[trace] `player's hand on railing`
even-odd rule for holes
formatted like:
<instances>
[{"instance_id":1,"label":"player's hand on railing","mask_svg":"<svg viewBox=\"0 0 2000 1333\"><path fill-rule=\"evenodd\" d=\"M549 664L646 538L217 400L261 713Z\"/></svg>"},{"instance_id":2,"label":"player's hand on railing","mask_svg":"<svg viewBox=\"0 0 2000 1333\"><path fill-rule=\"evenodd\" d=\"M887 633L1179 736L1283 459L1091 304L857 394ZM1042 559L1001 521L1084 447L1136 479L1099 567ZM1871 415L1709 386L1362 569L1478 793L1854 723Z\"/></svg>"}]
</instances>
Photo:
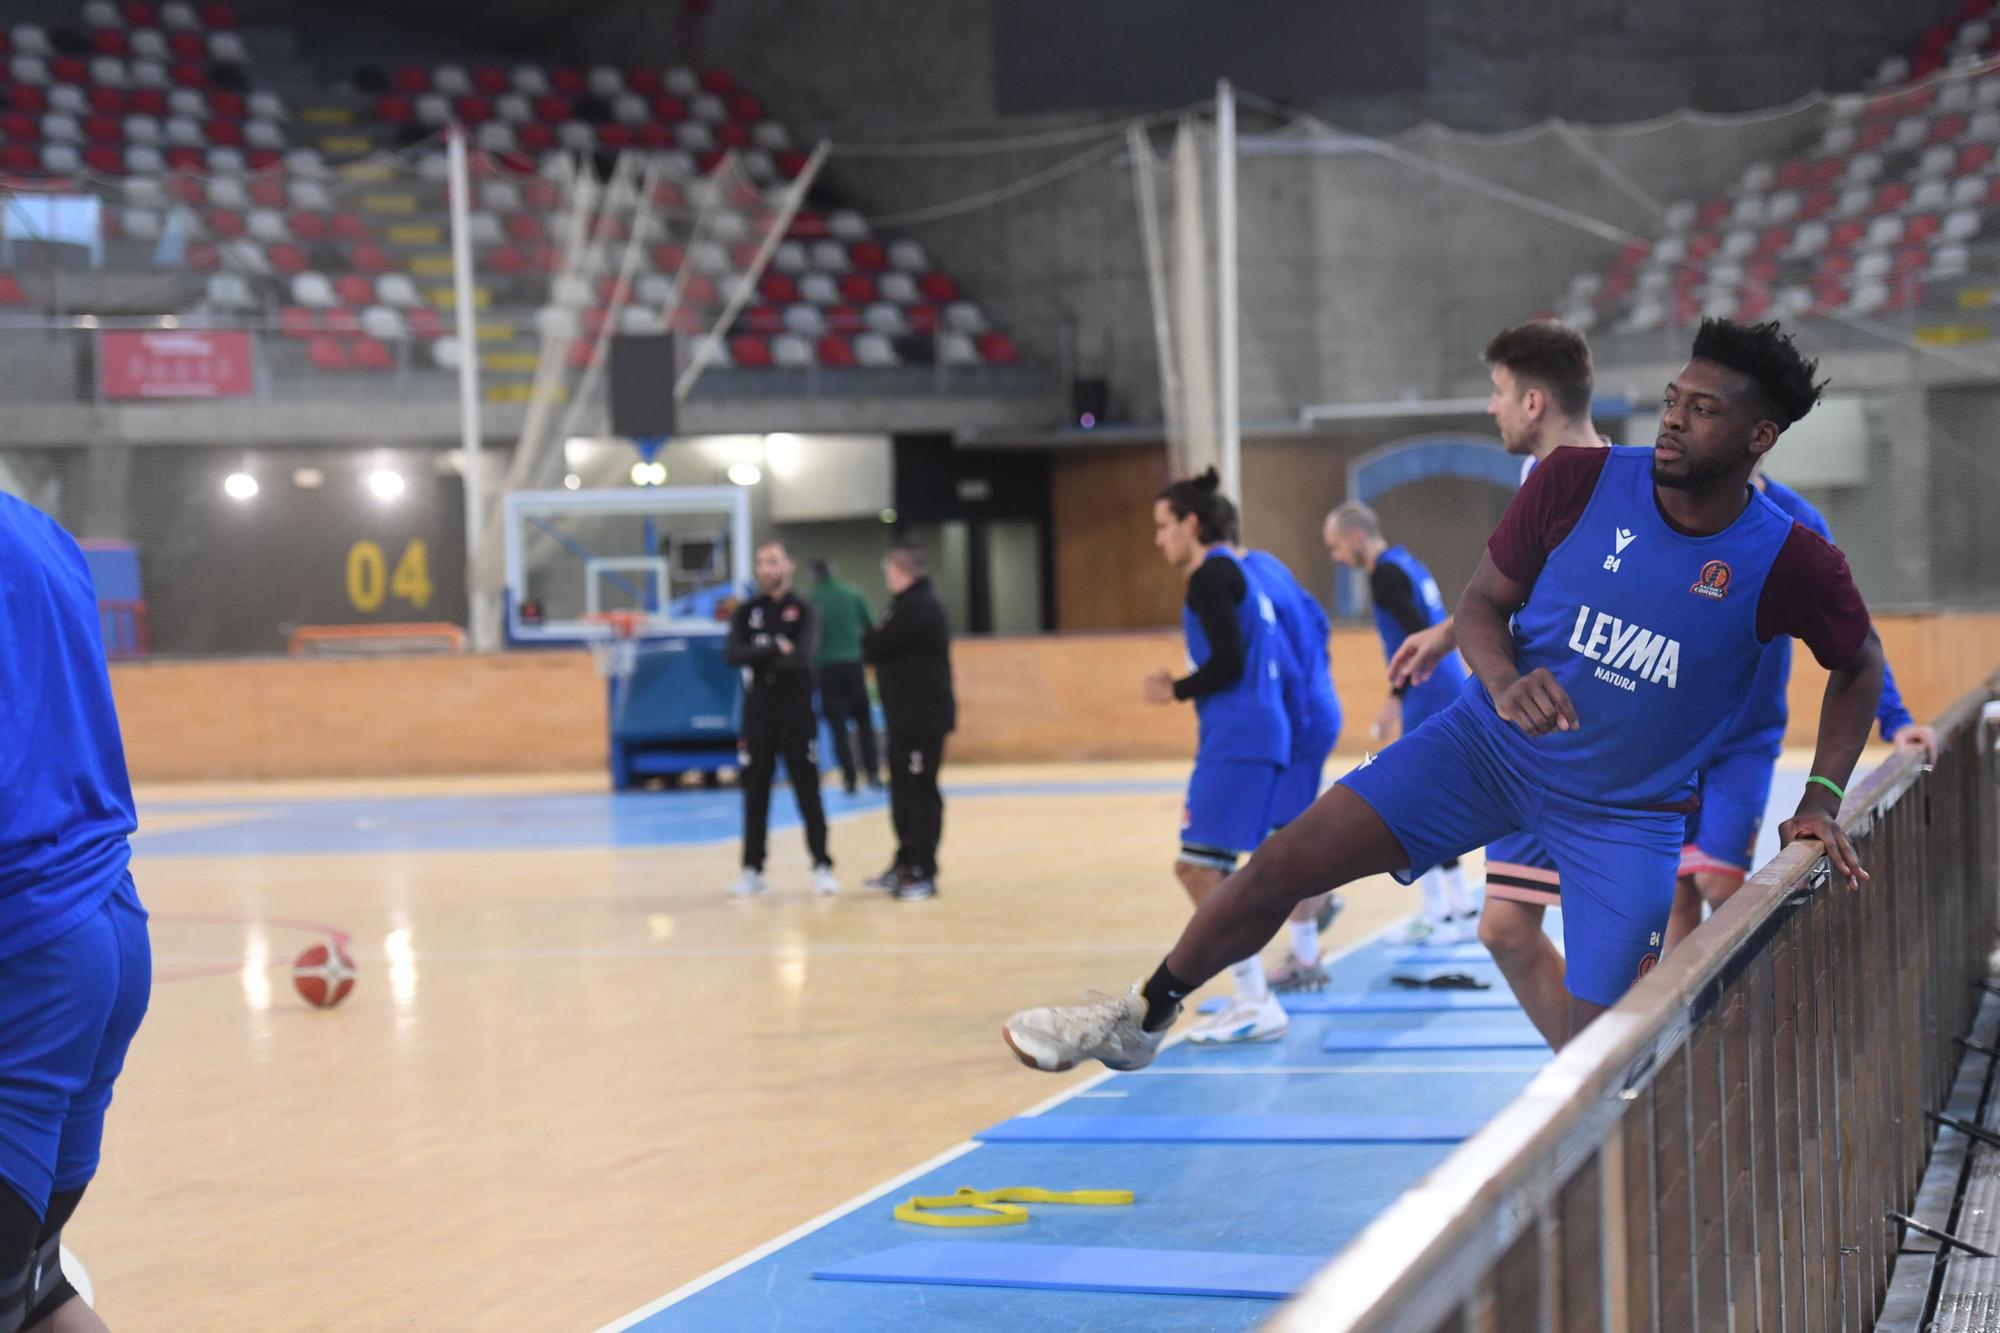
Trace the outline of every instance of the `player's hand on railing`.
<instances>
[{"instance_id":1,"label":"player's hand on railing","mask_svg":"<svg viewBox=\"0 0 2000 1333\"><path fill-rule=\"evenodd\" d=\"M1921 749L1926 765L1935 765L1938 753L1938 739L1934 728L1927 725L1912 722L1899 729L1893 737L1893 743L1899 748Z\"/></svg>"},{"instance_id":2,"label":"player's hand on railing","mask_svg":"<svg viewBox=\"0 0 2000 1333\"><path fill-rule=\"evenodd\" d=\"M1392 657L1389 666L1389 678L1392 688L1423 684L1433 673L1438 665L1455 647L1452 622L1448 620L1438 625L1408 635Z\"/></svg>"},{"instance_id":3,"label":"player's hand on railing","mask_svg":"<svg viewBox=\"0 0 2000 1333\"><path fill-rule=\"evenodd\" d=\"M1574 731L1581 727L1573 704L1566 692L1546 668L1537 668L1508 686L1495 701L1496 710L1502 718L1517 725L1529 736L1541 736L1554 731Z\"/></svg>"},{"instance_id":4,"label":"player's hand on railing","mask_svg":"<svg viewBox=\"0 0 2000 1333\"><path fill-rule=\"evenodd\" d=\"M1851 842L1839 824L1837 809L1828 809L1816 793L1817 789L1809 787L1797 813L1779 826L1781 846L1789 846L1793 841L1812 840L1821 844L1836 873L1845 877L1849 891L1856 890L1870 879Z\"/></svg>"},{"instance_id":5,"label":"player's hand on railing","mask_svg":"<svg viewBox=\"0 0 2000 1333\"><path fill-rule=\"evenodd\" d=\"M1158 705L1170 704L1175 701L1173 692L1174 678L1170 671L1163 669L1149 674L1144 680L1142 694L1147 702Z\"/></svg>"}]
</instances>

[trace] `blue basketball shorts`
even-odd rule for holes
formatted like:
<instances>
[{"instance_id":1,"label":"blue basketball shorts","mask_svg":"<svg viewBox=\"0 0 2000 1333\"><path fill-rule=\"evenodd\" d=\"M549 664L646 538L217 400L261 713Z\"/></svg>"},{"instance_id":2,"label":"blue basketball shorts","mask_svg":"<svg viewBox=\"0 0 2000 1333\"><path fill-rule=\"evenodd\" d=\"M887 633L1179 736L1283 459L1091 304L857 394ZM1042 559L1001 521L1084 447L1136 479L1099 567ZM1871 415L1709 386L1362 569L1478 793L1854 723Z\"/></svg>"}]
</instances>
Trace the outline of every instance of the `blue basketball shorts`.
<instances>
[{"instance_id":1,"label":"blue basketball shorts","mask_svg":"<svg viewBox=\"0 0 2000 1333\"><path fill-rule=\"evenodd\" d=\"M96 1172L106 1110L128 1049L148 1006L152 968L146 916L127 873L92 914L68 933L0 962L0 1178L42 1217L51 1192L82 1188Z\"/></svg>"},{"instance_id":2,"label":"blue basketball shorts","mask_svg":"<svg viewBox=\"0 0 2000 1333\"><path fill-rule=\"evenodd\" d=\"M1717 754L1699 774L1701 805L1690 819L1680 864L1680 874L1711 873L1742 879L1750 870L1769 799L1779 748L1761 743Z\"/></svg>"},{"instance_id":3,"label":"blue basketball shorts","mask_svg":"<svg viewBox=\"0 0 2000 1333\"><path fill-rule=\"evenodd\" d=\"M1494 840L1486 848L1485 897L1543 907L1561 907L1561 880L1553 857L1537 836L1516 832Z\"/></svg>"},{"instance_id":4,"label":"blue basketball shorts","mask_svg":"<svg viewBox=\"0 0 2000 1333\"><path fill-rule=\"evenodd\" d=\"M1239 856L1253 851L1271 830L1273 799L1283 769L1279 765L1248 761L1204 761L1198 759L1189 783L1181 834L1181 861L1227 870L1233 869Z\"/></svg>"},{"instance_id":5,"label":"blue basketball shorts","mask_svg":"<svg viewBox=\"0 0 2000 1333\"><path fill-rule=\"evenodd\" d=\"M1476 848L1532 831L1562 883L1568 990L1580 1000L1608 1007L1657 961L1673 896L1685 815L1597 805L1543 788L1506 762L1497 729L1506 725L1482 698L1463 698L1341 780L1376 811L1402 846L1409 864L1395 876L1408 884L1422 871Z\"/></svg>"},{"instance_id":6,"label":"blue basketball shorts","mask_svg":"<svg viewBox=\"0 0 2000 1333\"><path fill-rule=\"evenodd\" d=\"M1435 675L1421 685L1408 688L1400 698L1402 734L1406 736L1417 730L1423 723L1456 703L1465 689L1463 676Z\"/></svg>"},{"instance_id":7,"label":"blue basketball shorts","mask_svg":"<svg viewBox=\"0 0 2000 1333\"><path fill-rule=\"evenodd\" d=\"M1319 797L1326 762L1337 738L1332 735L1318 734L1305 737L1294 747L1293 761L1280 772L1271 801L1270 822L1272 828L1282 827L1300 816Z\"/></svg>"}]
</instances>

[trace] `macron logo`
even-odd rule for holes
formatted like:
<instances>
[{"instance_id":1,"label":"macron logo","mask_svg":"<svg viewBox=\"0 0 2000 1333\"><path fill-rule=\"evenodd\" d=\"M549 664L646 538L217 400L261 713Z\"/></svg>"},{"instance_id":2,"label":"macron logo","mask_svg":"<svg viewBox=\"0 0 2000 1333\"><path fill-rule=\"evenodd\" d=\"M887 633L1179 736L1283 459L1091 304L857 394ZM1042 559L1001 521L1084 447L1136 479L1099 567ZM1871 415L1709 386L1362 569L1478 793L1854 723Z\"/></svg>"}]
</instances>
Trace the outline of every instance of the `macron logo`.
<instances>
[{"instance_id":1,"label":"macron logo","mask_svg":"<svg viewBox=\"0 0 2000 1333\"><path fill-rule=\"evenodd\" d=\"M1615 554L1621 554L1635 539L1635 534L1627 529L1619 528L1615 534Z\"/></svg>"},{"instance_id":2,"label":"macron logo","mask_svg":"<svg viewBox=\"0 0 2000 1333\"><path fill-rule=\"evenodd\" d=\"M1635 692L1638 680L1665 684L1668 689L1677 688L1679 642L1602 612L1593 613L1587 605L1581 605L1568 644L1570 649L1601 665L1593 673L1597 678L1629 692Z\"/></svg>"}]
</instances>

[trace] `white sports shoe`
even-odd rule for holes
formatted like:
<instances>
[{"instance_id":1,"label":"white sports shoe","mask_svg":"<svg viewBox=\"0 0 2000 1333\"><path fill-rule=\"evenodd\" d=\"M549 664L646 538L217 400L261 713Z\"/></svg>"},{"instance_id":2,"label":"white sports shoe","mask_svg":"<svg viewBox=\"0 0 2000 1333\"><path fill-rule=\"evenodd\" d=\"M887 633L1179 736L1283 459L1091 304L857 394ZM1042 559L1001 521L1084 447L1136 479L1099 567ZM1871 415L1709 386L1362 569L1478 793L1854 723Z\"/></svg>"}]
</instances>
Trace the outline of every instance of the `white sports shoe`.
<instances>
[{"instance_id":1,"label":"white sports shoe","mask_svg":"<svg viewBox=\"0 0 2000 1333\"><path fill-rule=\"evenodd\" d=\"M1447 916L1434 916L1420 912L1391 937L1392 943L1403 946L1437 947L1443 944L1460 942L1460 938L1453 934L1450 929L1453 919Z\"/></svg>"},{"instance_id":2,"label":"white sports shoe","mask_svg":"<svg viewBox=\"0 0 2000 1333\"><path fill-rule=\"evenodd\" d=\"M746 867L737 880L729 889L730 896L741 899L760 897L768 893L768 885L761 871L751 869Z\"/></svg>"},{"instance_id":3,"label":"white sports shoe","mask_svg":"<svg viewBox=\"0 0 2000 1333\"><path fill-rule=\"evenodd\" d=\"M840 885L833 872L832 866L823 864L814 868L812 886L812 894L817 897L837 897L840 893Z\"/></svg>"},{"instance_id":4,"label":"white sports shoe","mask_svg":"<svg viewBox=\"0 0 2000 1333\"><path fill-rule=\"evenodd\" d=\"M1424 941L1426 947L1447 947L1475 941L1477 937L1477 927L1476 918L1470 915L1453 915L1445 918L1434 924L1432 931Z\"/></svg>"},{"instance_id":5,"label":"white sports shoe","mask_svg":"<svg viewBox=\"0 0 2000 1333\"><path fill-rule=\"evenodd\" d=\"M1228 1007L1191 1031L1187 1040L1192 1044L1209 1046L1274 1041L1282 1037L1288 1028L1288 1015L1277 998L1273 996L1260 1003L1237 999L1231 1001Z\"/></svg>"},{"instance_id":6,"label":"white sports shoe","mask_svg":"<svg viewBox=\"0 0 2000 1333\"><path fill-rule=\"evenodd\" d=\"M1012 1016L1003 1027L1003 1038L1025 1066L1047 1072L1063 1072L1083 1061L1095 1059L1112 1069L1123 1071L1139 1069L1151 1063L1171 1024L1151 1033L1142 1027L1147 1007L1137 982L1121 997L1086 991L1087 1004L1026 1009Z\"/></svg>"}]
</instances>

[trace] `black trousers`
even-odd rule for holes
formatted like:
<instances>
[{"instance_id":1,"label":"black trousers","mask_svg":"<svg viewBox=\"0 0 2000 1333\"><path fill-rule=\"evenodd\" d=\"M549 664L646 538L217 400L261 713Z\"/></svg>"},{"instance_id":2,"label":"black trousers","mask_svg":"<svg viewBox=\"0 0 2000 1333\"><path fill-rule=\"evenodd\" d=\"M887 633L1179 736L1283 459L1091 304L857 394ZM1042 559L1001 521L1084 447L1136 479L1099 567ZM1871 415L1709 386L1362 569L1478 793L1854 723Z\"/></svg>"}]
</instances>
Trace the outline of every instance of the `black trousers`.
<instances>
[{"instance_id":1,"label":"black trousers","mask_svg":"<svg viewBox=\"0 0 2000 1333\"><path fill-rule=\"evenodd\" d=\"M937 852L942 830L943 802L938 780L945 742L945 735L891 730L888 737L888 765L892 822L898 841L896 866L920 879L934 878L937 873Z\"/></svg>"},{"instance_id":2,"label":"black trousers","mask_svg":"<svg viewBox=\"0 0 2000 1333\"><path fill-rule=\"evenodd\" d=\"M846 787L852 791L858 780L855 752L848 730L850 721L858 732L860 766L859 774L872 784L878 780L878 761L876 739L871 720L865 668L859 663L835 663L818 668L822 711L832 734L835 755Z\"/></svg>"},{"instance_id":3,"label":"black trousers","mask_svg":"<svg viewBox=\"0 0 2000 1333\"><path fill-rule=\"evenodd\" d=\"M740 778L744 804L743 865L761 871L765 860L769 803L777 759L782 758L804 824L807 846L815 866L830 863L817 757L817 718L803 695L799 701L773 707L746 702L741 741L744 763Z\"/></svg>"}]
</instances>

